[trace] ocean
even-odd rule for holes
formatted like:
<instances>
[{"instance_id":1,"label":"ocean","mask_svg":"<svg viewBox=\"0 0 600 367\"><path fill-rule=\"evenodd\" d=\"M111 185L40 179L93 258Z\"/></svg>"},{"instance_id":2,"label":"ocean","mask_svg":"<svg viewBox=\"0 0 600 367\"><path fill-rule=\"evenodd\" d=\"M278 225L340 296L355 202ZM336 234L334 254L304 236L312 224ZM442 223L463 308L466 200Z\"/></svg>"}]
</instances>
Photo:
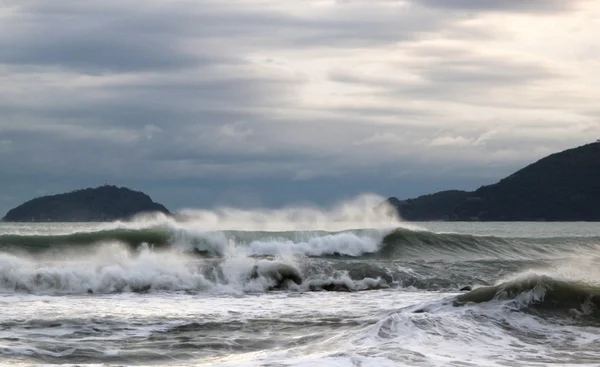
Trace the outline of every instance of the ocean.
<instances>
[{"instance_id":1,"label":"ocean","mask_svg":"<svg viewBox=\"0 0 600 367\"><path fill-rule=\"evenodd\" d=\"M140 217L128 222L102 223L0 223L0 365L15 366L45 365L226 366L487 366L600 365L600 225L596 223L483 223L441 222L406 223L390 219L361 218L350 205L331 211L303 208L262 211L227 209L219 211L188 211L178 220L160 216Z\"/></svg>"}]
</instances>

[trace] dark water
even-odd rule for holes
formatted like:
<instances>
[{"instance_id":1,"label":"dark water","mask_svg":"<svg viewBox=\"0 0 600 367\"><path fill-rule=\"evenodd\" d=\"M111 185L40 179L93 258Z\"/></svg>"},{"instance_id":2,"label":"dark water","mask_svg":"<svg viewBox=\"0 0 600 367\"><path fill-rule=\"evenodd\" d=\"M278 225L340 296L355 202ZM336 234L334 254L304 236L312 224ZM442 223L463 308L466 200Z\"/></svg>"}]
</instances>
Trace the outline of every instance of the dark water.
<instances>
[{"instance_id":1,"label":"dark water","mask_svg":"<svg viewBox=\"0 0 600 367\"><path fill-rule=\"evenodd\" d=\"M367 229L266 230L203 228L196 223L156 220L107 224L0 224L0 357L7 363L22 365L36 364L201 365L436 365L595 365L600 362L600 280L598 269L600 250L600 227L592 223L421 223L417 225Z\"/></svg>"}]
</instances>

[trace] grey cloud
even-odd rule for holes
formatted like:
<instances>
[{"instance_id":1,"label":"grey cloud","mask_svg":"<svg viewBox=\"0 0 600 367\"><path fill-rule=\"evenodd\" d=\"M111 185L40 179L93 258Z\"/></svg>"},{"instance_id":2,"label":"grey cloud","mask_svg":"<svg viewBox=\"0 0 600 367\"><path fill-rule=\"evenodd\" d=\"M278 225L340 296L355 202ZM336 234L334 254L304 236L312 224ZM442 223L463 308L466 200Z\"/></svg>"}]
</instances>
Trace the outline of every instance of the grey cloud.
<instances>
[{"instance_id":1,"label":"grey cloud","mask_svg":"<svg viewBox=\"0 0 600 367\"><path fill-rule=\"evenodd\" d=\"M4 25L12 30L0 37L0 47L4 50L0 55L0 63L21 65L49 65L85 73L96 73L138 71L162 69L177 69L191 66L202 61L182 49L177 39L171 39L157 32L145 32L144 22L134 17L121 19L116 15L99 14L92 19L62 15L51 16L37 12L27 12L8 19Z\"/></svg>"},{"instance_id":2,"label":"grey cloud","mask_svg":"<svg viewBox=\"0 0 600 367\"><path fill-rule=\"evenodd\" d=\"M414 77L409 80L367 76L351 70L337 70L330 73L331 80L343 83L362 85L373 88L372 95L387 95L394 98L405 98L422 100L454 102L466 104L520 108L530 108L526 101L505 98L501 99L491 94L499 91L505 96L524 90L527 86L562 79L566 80L570 76L561 71L538 62L498 56L490 56L471 51L465 48L435 46L409 45L403 50L409 55L414 56L411 60L397 63L396 67L404 73L409 73ZM547 104L543 107L552 109L556 106ZM544 100L539 100L540 107L544 104Z\"/></svg>"},{"instance_id":3,"label":"grey cloud","mask_svg":"<svg viewBox=\"0 0 600 367\"><path fill-rule=\"evenodd\" d=\"M293 87L302 81L280 80L267 76L246 76L236 79L228 75L223 76L217 75L207 79L204 75L171 73L157 80L150 76L137 78L124 84L104 84L71 88L55 88L52 84L47 87L36 85L23 97L42 96L34 106L15 105L14 100L4 101L0 97L0 116L4 117L0 125L0 131L10 126L14 129L23 129L19 120L31 120L30 126L43 125L50 126L58 122L65 125L87 126L91 129L104 130L114 127L125 127L131 129L140 129L147 125L155 125L169 133L179 133L188 139L212 127L247 120L253 121L257 119L257 108L276 107L283 99L292 98ZM73 132L65 129L64 134L71 135L78 130L73 128ZM41 98L50 98L46 102ZM95 95L99 98L88 98ZM101 82L103 77L97 77Z\"/></svg>"},{"instance_id":4,"label":"grey cloud","mask_svg":"<svg viewBox=\"0 0 600 367\"><path fill-rule=\"evenodd\" d=\"M49 173L92 175L96 172L104 172L104 177L152 177L156 175L180 177L232 176L222 173L229 169L233 173L255 169L255 176L265 172L270 164L275 171L281 171L276 160L264 153L258 158L256 152L261 136L257 142L240 142L229 135L231 142L217 137L219 128L242 121L250 127L264 123L247 110L255 105L268 106L265 96L285 96L285 85L257 79L244 83L204 83L200 81L195 84L191 81L185 85L169 85L169 81L149 87L129 85L124 88L108 87L111 98L77 104L77 92L72 96L75 107L62 106L58 108L51 105L33 109L11 111L15 121L11 126L6 118L11 112L6 110L0 112L5 117L0 125L0 133L19 143L19 148L3 163L7 174L22 174L27 170L33 169ZM151 140L146 138L148 124L160 129ZM21 125L24 118L29 121L26 127ZM283 160L286 154L278 154L278 160ZM278 164L284 168L287 164Z\"/></svg>"},{"instance_id":5,"label":"grey cloud","mask_svg":"<svg viewBox=\"0 0 600 367\"><path fill-rule=\"evenodd\" d=\"M438 117L441 116L439 112L429 109L406 106L389 107L361 106L354 106L331 108L330 110L356 117L397 117L401 119L408 119L415 118L422 119ZM341 81L345 80L349 82L357 80L350 76L332 73L333 80Z\"/></svg>"},{"instance_id":6,"label":"grey cloud","mask_svg":"<svg viewBox=\"0 0 600 367\"><path fill-rule=\"evenodd\" d=\"M470 60L454 61L440 61L426 67L415 67L415 71L421 75L432 84L437 86L448 85L463 86L492 85L496 86L520 84L559 77L560 75L549 70L534 64L520 63L516 63L504 60L478 59L475 58Z\"/></svg>"},{"instance_id":7,"label":"grey cloud","mask_svg":"<svg viewBox=\"0 0 600 367\"><path fill-rule=\"evenodd\" d=\"M471 16L445 9L529 11L515 3L441 2L426 0L413 7L380 7L382 2L348 2L317 13L281 9L279 2L241 6L239 2L163 2L151 0L140 7L130 1L12 1L14 12L3 16L3 25L8 31L0 35L0 71L3 81L0 90L0 189L7 189L5 203L26 198L41 187L57 192L107 181L146 190L168 205L178 207L240 202L242 195L255 204L276 205L301 198L325 202L366 191L409 196L444 188L482 183L541 152L527 149L528 138L515 143L509 153L501 144L511 136L493 135L484 145L449 149L429 145L434 138L477 140L490 126L465 132L465 126L448 126L452 120L435 102L481 103L489 90L531 84L563 77L555 69L505 58L486 58L471 49L428 47L424 39L452 34L466 37L460 21ZM330 67L330 81L369 87L359 92L336 88L342 103L312 103L306 91L319 89L319 72ZM413 82L397 81L392 73L371 77L362 71L380 63L389 65L394 54L402 56L397 69L418 76ZM480 28L467 36L479 39L496 38L499 34ZM367 58L366 65L345 65L345 56ZM381 59L369 60L370 52L377 52ZM467 161L468 169L459 169Z\"/></svg>"},{"instance_id":8,"label":"grey cloud","mask_svg":"<svg viewBox=\"0 0 600 367\"><path fill-rule=\"evenodd\" d=\"M427 66L432 70L437 70L442 67L446 66L449 71L460 71L471 72L476 76L480 75L484 78L488 75L495 80L497 75L506 75L508 79L515 74L518 78L537 79L544 79L564 76L563 74L554 69L550 69L547 65L541 64L539 59L535 60L520 59L515 55L486 54L472 49L467 46L439 46L425 45L416 45L406 48L408 52L416 57L424 59L425 63L417 66Z\"/></svg>"},{"instance_id":9,"label":"grey cloud","mask_svg":"<svg viewBox=\"0 0 600 367\"><path fill-rule=\"evenodd\" d=\"M559 0L412 0L416 4L455 10L476 11L495 11L518 12L528 12L541 13L566 11L572 9L578 1L576 0L571 1Z\"/></svg>"},{"instance_id":10,"label":"grey cloud","mask_svg":"<svg viewBox=\"0 0 600 367\"><path fill-rule=\"evenodd\" d=\"M75 36L60 36L54 39L50 39L42 35L32 35L33 39L29 40L19 39L0 43L0 47L5 50L0 57L0 63L12 64L51 65L87 73L101 73L111 71L118 72L184 68L194 65L197 61L194 57L185 54L174 47L167 45L161 45L158 49L155 41L150 41L143 39L136 39L132 35L122 34L122 38L104 39L94 34L79 34Z\"/></svg>"},{"instance_id":11,"label":"grey cloud","mask_svg":"<svg viewBox=\"0 0 600 367\"><path fill-rule=\"evenodd\" d=\"M414 55L414 61L396 64L399 70L410 72L421 77L432 84L441 85L445 83L451 83L471 84L475 83L488 84L512 84L564 77L562 73L531 61L516 60L494 56L485 56L466 49L442 47L418 47L414 48L410 47L405 49L408 54ZM363 82L369 83L369 80L351 73L335 72L331 74L334 81ZM389 86L395 84L394 79L382 79L374 84Z\"/></svg>"},{"instance_id":12,"label":"grey cloud","mask_svg":"<svg viewBox=\"0 0 600 367\"><path fill-rule=\"evenodd\" d=\"M253 7L233 6L227 3L207 2L164 5L152 1L143 9L112 1L88 1L85 6L75 1L64 0L56 2L14 2L14 14L6 19L5 26L11 30L0 37L0 47L5 50L0 56L0 63L39 65L50 65L85 73L122 72L177 69L215 63L239 62L241 53L256 50L265 50L292 44L297 48L326 46L353 47L414 40L426 32L434 31L449 23L445 18L433 16L425 10L410 12L380 9L375 6L357 7L341 5L324 17L299 16L272 9L257 9Z\"/></svg>"}]
</instances>

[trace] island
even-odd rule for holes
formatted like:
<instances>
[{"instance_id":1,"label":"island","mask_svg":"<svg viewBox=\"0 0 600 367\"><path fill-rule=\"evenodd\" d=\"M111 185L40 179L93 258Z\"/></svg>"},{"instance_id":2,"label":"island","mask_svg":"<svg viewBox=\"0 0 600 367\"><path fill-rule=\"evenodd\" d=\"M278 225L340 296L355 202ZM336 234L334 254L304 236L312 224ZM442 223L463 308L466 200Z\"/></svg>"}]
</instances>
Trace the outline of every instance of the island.
<instances>
[{"instance_id":1,"label":"island","mask_svg":"<svg viewBox=\"0 0 600 367\"><path fill-rule=\"evenodd\" d=\"M111 185L104 185L99 187L76 190L68 193L39 197L26 202L10 210L2 220L6 222L102 222L128 219L139 214L149 212L157 212L169 215L169 210L164 206L155 202L146 194L123 187L119 187Z\"/></svg>"},{"instance_id":2,"label":"island","mask_svg":"<svg viewBox=\"0 0 600 367\"><path fill-rule=\"evenodd\" d=\"M518 171L494 184L483 186L473 192L456 190L444 191L411 199L401 200L396 197L390 197L386 201L393 213L408 221L600 221L600 141L592 143L550 155Z\"/></svg>"}]
</instances>

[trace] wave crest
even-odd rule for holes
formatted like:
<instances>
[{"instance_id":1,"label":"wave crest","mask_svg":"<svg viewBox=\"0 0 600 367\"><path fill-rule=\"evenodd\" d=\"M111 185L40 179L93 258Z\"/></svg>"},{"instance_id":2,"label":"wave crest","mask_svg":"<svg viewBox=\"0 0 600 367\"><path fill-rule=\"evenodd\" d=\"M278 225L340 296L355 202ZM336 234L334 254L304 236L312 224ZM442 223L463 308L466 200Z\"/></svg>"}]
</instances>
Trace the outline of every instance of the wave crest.
<instances>
[{"instance_id":1,"label":"wave crest","mask_svg":"<svg viewBox=\"0 0 600 367\"><path fill-rule=\"evenodd\" d=\"M496 301L509 301L512 308L527 310L576 313L582 315L597 315L600 304L600 285L565 279L559 279L546 275L528 274L495 286L477 288L465 294L457 296L454 304L459 306L471 303L482 303Z\"/></svg>"},{"instance_id":2,"label":"wave crest","mask_svg":"<svg viewBox=\"0 0 600 367\"><path fill-rule=\"evenodd\" d=\"M318 290L341 291L357 291L387 287L387 281L379 278L380 272L375 271L349 275L347 270L325 271L297 264L294 258L254 259L244 255L202 259L175 250L157 250L147 247L133 251L126 246L115 244L97 246L83 254L76 252L62 253L57 256L19 256L11 254L0 254L0 293L67 294L100 294L130 292L163 292L216 293L236 294L262 292L285 289L296 291L314 291Z\"/></svg>"}]
</instances>

